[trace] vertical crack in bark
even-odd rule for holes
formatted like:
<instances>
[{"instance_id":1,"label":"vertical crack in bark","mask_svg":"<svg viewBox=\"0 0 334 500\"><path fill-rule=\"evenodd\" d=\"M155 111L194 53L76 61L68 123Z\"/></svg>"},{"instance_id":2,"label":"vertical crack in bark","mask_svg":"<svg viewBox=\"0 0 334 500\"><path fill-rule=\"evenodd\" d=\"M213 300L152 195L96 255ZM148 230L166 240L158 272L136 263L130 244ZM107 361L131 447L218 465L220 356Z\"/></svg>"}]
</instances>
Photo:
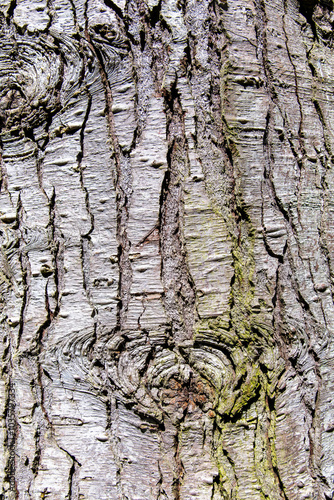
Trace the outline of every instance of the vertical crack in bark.
<instances>
[{"instance_id":1,"label":"vertical crack in bark","mask_svg":"<svg viewBox=\"0 0 334 500\"><path fill-rule=\"evenodd\" d=\"M124 488L123 483L122 472L123 466L121 458L121 441L118 433L119 427L119 420L120 416L119 404L115 396L112 403L115 410L115 417L113 421L110 420L110 436L112 447L112 451L116 467L116 486L119 498L125 499L127 498L124 494Z\"/></svg>"},{"instance_id":2,"label":"vertical crack in bark","mask_svg":"<svg viewBox=\"0 0 334 500\"><path fill-rule=\"evenodd\" d=\"M141 319L144 314L146 310L147 304L147 294L145 293L143 293L141 302L142 304L142 310L139 315L137 320L138 328L143 331L143 329L141 325ZM146 331L145 333L147 333ZM146 362L145 364L147 364Z\"/></svg>"},{"instance_id":3,"label":"vertical crack in bark","mask_svg":"<svg viewBox=\"0 0 334 500\"><path fill-rule=\"evenodd\" d=\"M310 410L312 421L309 432L310 452L310 463L309 463L312 476L316 482L316 489L315 493L319 499L320 497L320 486L321 482L324 486L329 486L326 478L322 475L320 463L321 457L321 422L319 416L319 412L322 384L322 379L319 367L317 356L313 351L312 353L315 360L315 367L318 385L317 392L313 408L310 408Z\"/></svg>"},{"instance_id":4,"label":"vertical crack in bark","mask_svg":"<svg viewBox=\"0 0 334 500\"><path fill-rule=\"evenodd\" d=\"M290 149L294 157L299 168L301 169L301 156L296 149L293 143L293 137L287 116L279 102L278 94L275 87L272 71L269 60L268 50L267 35L266 36L267 17L265 4L265 0L255 0L256 11L257 13L256 32L258 43L258 47L257 51L259 56L259 59L262 65L266 81L266 85L270 99L270 105L269 114L272 115L273 103L277 107L282 119L284 131L288 141ZM294 69L292 62L291 63Z\"/></svg>"},{"instance_id":5,"label":"vertical crack in bark","mask_svg":"<svg viewBox=\"0 0 334 500\"><path fill-rule=\"evenodd\" d=\"M333 156L330 141L330 133L318 98L314 95L313 94L312 99L314 107L321 125L323 138L323 143L326 155L321 155L319 149L316 150L319 161L323 169L323 172L321 176L321 188L320 192L322 201L320 226L318 230L319 233L320 247L327 265L329 273L330 290L332 301L334 297L333 293L334 287L334 269L331 260L329 248L325 237L326 233L325 224L328 216L329 194L327 180L327 175L331 168L331 164L333 164ZM312 76L312 92L315 94L317 89L317 85L319 78L316 70L311 60L312 52L317 42L314 42L311 49L306 53L308 63Z\"/></svg>"},{"instance_id":6,"label":"vertical crack in bark","mask_svg":"<svg viewBox=\"0 0 334 500\"><path fill-rule=\"evenodd\" d=\"M65 498L67 499L65 500L72 500L73 481L74 476L76 469L75 464L76 466L76 462L73 459L72 464L72 465L69 472L69 479L68 477L69 487L68 492Z\"/></svg>"},{"instance_id":7,"label":"vertical crack in bark","mask_svg":"<svg viewBox=\"0 0 334 500\"><path fill-rule=\"evenodd\" d=\"M22 285L22 301L20 313L20 319L18 335L17 340L17 344L16 348L19 349L21 340L23 334L24 326L24 320L25 310L27 305L28 295L28 284L29 264L29 260L27 256L24 252L20 251L19 256L20 265L21 269ZM20 228L22 217L22 213L23 209L20 194L18 198L17 213L18 227Z\"/></svg>"},{"instance_id":8,"label":"vertical crack in bark","mask_svg":"<svg viewBox=\"0 0 334 500\"><path fill-rule=\"evenodd\" d=\"M103 0L105 5L111 9L119 18L123 20L124 18L122 10L116 3L111 0Z\"/></svg>"},{"instance_id":9,"label":"vertical crack in bark","mask_svg":"<svg viewBox=\"0 0 334 500\"><path fill-rule=\"evenodd\" d=\"M182 461L180 457L179 429L177 431L174 438L175 454L175 465L174 478L172 488L173 493L174 497L174 500L181 500L181 489L182 479L184 475L184 469Z\"/></svg>"},{"instance_id":10,"label":"vertical crack in bark","mask_svg":"<svg viewBox=\"0 0 334 500\"><path fill-rule=\"evenodd\" d=\"M34 452L34 457L31 465L31 469L35 477L37 476L39 468L40 462L41 452L40 439L41 431L39 426L38 425L35 431L34 438L35 449Z\"/></svg>"},{"instance_id":11,"label":"vertical crack in bark","mask_svg":"<svg viewBox=\"0 0 334 500\"><path fill-rule=\"evenodd\" d=\"M191 341L193 337L193 324L196 318L195 297L194 283L187 267L185 251L183 244L182 226L183 222L183 202L182 197L183 181L188 169L187 142L185 137L183 112L176 86L176 78L170 90L165 92L165 102L167 121L167 129L168 151L167 156L168 168L166 172L161 191L160 204L160 232L161 270L161 276L164 288L163 302L168 316L171 322L173 340L177 345L183 342Z\"/></svg>"},{"instance_id":12,"label":"vertical crack in bark","mask_svg":"<svg viewBox=\"0 0 334 500\"><path fill-rule=\"evenodd\" d=\"M49 417L45 404L45 397L43 379L44 372L41 360L41 356L44 347L43 342L44 337L53 320L57 315L59 311L59 295L58 272L58 259L59 243L56 239L55 212L56 196L54 188L49 204L49 224L51 236L50 247L53 260L54 271L53 275L56 288L55 294L56 306L53 313L50 308L48 292L48 280L45 286L45 309L47 313L45 321L40 325L35 334L29 351L24 352L24 357L31 358L36 367L36 372L30 383L31 388L34 394L36 405L40 406L44 422L38 422L35 432L35 452L31 470L36 478L39 471L41 452L42 452L41 434L45 427L53 432L53 425Z\"/></svg>"},{"instance_id":13,"label":"vertical crack in bark","mask_svg":"<svg viewBox=\"0 0 334 500\"><path fill-rule=\"evenodd\" d=\"M261 210L262 227L264 228L264 205L263 188L265 184L267 185L274 201L278 209L284 218L285 223L287 227L290 227L290 217L283 206L277 195L272 177L273 173L273 169L272 146L273 140L272 136L274 127L272 122L273 104L272 100L270 100L266 120L266 127L263 138L263 148L265 157L267 160L268 171L266 168L263 174L263 179L261 182L261 193L262 197ZM278 262L276 272L275 286L274 293L272 297L273 310L272 317L272 325L274 334L284 358L285 355L284 343L280 336L281 330L280 323L277 317L280 313L279 284L280 269L286 258L288 247L288 236L286 239L282 254L276 254L270 247L267 240L266 232L263 229L263 239L265 248L269 255L277 259Z\"/></svg>"},{"instance_id":14,"label":"vertical crack in bark","mask_svg":"<svg viewBox=\"0 0 334 500\"><path fill-rule=\"evenodd\" d=\"M47 423L50 428L52 428L52 424L48 415L45 405L45 398L43 380L43 369L41 361L41 354L43 350L43 337L51 323L51 317L48 298L47 289L47 284L45 290L45 298L47 313L48 313L46 321L41 325L37 332L36 339L35 338L36 345L36 349L35 356L36 354L37 375L36 379L39 387L40 395L40 404L42 412Z\"/></svg>"},{"instance_id":15,"label":"vertical crack in bark","mask_svg":"<svg viewBox=\"0 0 334 500\"><path fill-rule=\"evenodd\" d=\"M293 72L295 87L295 91L296 99L298 104L300 116L299 130L298 131L300 148L304 157L306 155L304 146L302 138L303 132L303 123L304 119L302 105L299 93L299 87L297 71L296 66L293 61L289 46L289 39L286 28L287 3L287 0L284 0L284 12L282 20L283 30L284 35L285 39L285 44L288 57L290 63L292 68Z\"/></svg>"},{"instance_id":16,"label":"vertical crack in bark","mask_svg":"<svg viewBox=\"0 0 334 500\"><path fill-rule=\"evenodd\" d=\"M6 16L6 18L8 26L10 25L13 19L13 15L16 7L17 5L17 0L10 0Z\"/></svg>"},{"instance_id":17,"label":"vertical crack in bark","mask_svg":"<svg viewBox=\"0 0 334 500\"><path fill-rule=\"evenodd\" d=\"M301 99L300 98L298 78L296 66L293 61L293 58L289 46L289 39L286 27L287 1L288 0L284 0L284 12L282 20L283 25L283 29L285 40L285 44L288 57L290 63L293 71L296 98L298 105L300 117L299 127L298 132L298 136L299 146L301 153L297 158L297 164L299 168L299 172L297 190L296 189L297 204L296 208L298 215L298 219L300 223L300 211L299 204L301 188L302 175L303 163L303 159L307 156L305 150L303 125L304 119Z\"/></svg>"},{"instance_id":18,"label":"vertical crack in bark","mask_svg":"<svg viewBox=\"0 0 334 500\"><path fill-rule=\"evenodd\" d=\"M116 331L122 333L124 321L126 317L128 306L130 299L130 293L132 281L132 270L129 255L131 244L128 238L127 232L128 216L128 204L130 203L131 191L131 173L130 160L122 152L117 137L113 114L112 110L113 100L110 84L101 53L97 47L95 47L88 30L88 20L86 11L86 21L85 36L93 52L96 56L98 63L100 75L105 91L106 109L107 119L112 148L112 155L115 161L116 169L116 183L117 221L118 258L119 270L119 300L117 310L117 320Z\"/></svg>"},{"instance_id":19,"label":"vertical crack in bark","mask_svg":"<svg viewBox=\"0 0 334 500\"><path fill-rule=\"evenodd\" d=\"M68 492L65 497L66 500L75 500L74 495L73 497L74 478L77 471L77 467L81 467L81 463L76 459L76 457L64 448L62 446L58 446L60 450L62 450L70 459L72 463L71 468L70 466L68 481L69 486L68 488Z\"/></svg>"},{"instance_id":20,"label":"vertical crack in bark","mask_svg":"<svg viewBox=\"0 0 334 500\"><path fill-rule=\"evenodd\" d=\"M18 494L15 475L16 469L16 453L17 431L17 426L15 394L14 384L12 380L12 374L11 359L7 365L7 373L8 381L6 385L5 417L6 426L5 445L8 453L5 468L5 484L7 481L9 491L18 499Z\"/></svg>"},{"instance_id":21,"label":"vertical crack in bark","mask_svg":"<svg viewBox=\"0 0 334 500\"><path fill-rule=\"evenodd\" d=\"M75 500L74 496L73 495L74 478L77 471L77 467L81 467L81 463L76 459L74 455L73 455L63 447L58 445L59 449L65 453L70 459L72 463L72 464L69 471L68 480L68 491L65 497L66 500Z\"/></svg>"},{"instance_id":22,"label":"vertical crack in bark","mask_svg":"<svg viewBox=\"0 0 334 500\"><path fill-rule=\"evenodd\" d=\"M73 21L77 31L78 34L80 31L77 19L76 9L75 4L73 0L69 0L70 5L73 16Z\"/></svg>"},{"instance_id":23,"label":"vertical crack in bark","mask_svg":"<svg viewBox=\"0 0 334 500\"><path fill-rule=\"evenodd\" d=\"M51 233L50 248L53 263L54 274L55 292L54 297L56 304L55 308L52 314L50 314L51 319L55 319L59 313L60 307L60 292L59 288L60 272L60 266L59 262L60 256L60 242L56 234L56 192L54 187L49 203L49 221L48 225Z\"/></svg>"},{"instance_id":24,"label":"vertical crack in bark","mask_svg":"<svg viewBox=\"0 0 334 500\"><path fill-rule=\"evenodd\" d=\"M82 160L84 156L84 137L86 125L88 120L91 108L92 100L92 96L88 93L88 99L86 111L80 132L80 151L77 156L77 161L78 169L80 177L80 183L81 187L85 194L85 200L87 213L89 214L91 221L91 227L88 232L81 237L88 239L90 235L94 229L94 216L90 208L89 197L89 193L87 188L85 187L84 180L82 164Z\"/></svg>"},{"instance_id":25,"label":"vertical crack in bark","mask_svg":"<svg viewBox=\"0 0 334 500\"><path fill-rule=\"evenodd\" d=\"M86 293L88 301L90 304L94 312L95 317L97 313L97 310L91 301L90 292L90 286L89 279L86 274L86 262L90 238L90 234L94 231L94 215L90 207L89 196L89 192L84 182L84 176L82 162L84 155L84 137L86 125L89 117L92 101L92 97L90 93L88 93L88 99L86 111L80 132L80 151L77 156L77 162L80 179L80 184L82 189L85 194L85 200L86 210L90 218L91 224L87 233L81 235L81 260L83 279L83 287Z\"/></svg>"},{"instance_id":26,"label":"vertical crack in bark","mask_svg":"<svg viewBox=\"0 0 334 500\"><path fill-rule=\"evenodd\" d=\"M166 500L167 498L166 492L162 486L164 479L159 460L158 461L158 465L159 479L157 483L158 489L157 496L156 500Z\"/></svg>"},{"instance_id":27,"label":"vertical crack in bark","mask_svg":"<svg viewBox=\"0 0 334 500\"><path fill-rule=\"evenodd\" d=\"M223 456L224 456L228 463L233 476L232 483L233 484L230 483L231 490L232 496L234 493L236 497L236 499L239 492L240 485L239 484L239 479L237 475L235 463L226 449L223 449L222 452ZM224 488L224 492L226 495L226 491Z\"/></svg>"},{"instance_id":28,"label":"vertical crack in bark","mask_svg":"<svg viewBox=\"0 0 334 500\"><path fill-rule=\"evenodd\" d=\"M275 442L274 438L275 434L273 430L271 436L269 436L269 429L276 426L276 414L275 410L276 390L271 399L267 394L265 400L265 406L266 416L268 420L266 424L266 428L265 437L267 446L266 450L267 454L267 458L269 465L277 484L279 488L279 493L280 497L284 500L289 500L289 497L287 496L286 489L283 482L278 468Z\"/></svg>"},{"instance_id":29,"label":"vertical crack in bark","mask_svg":"<svg viewBox=\"0 0 334 500\"><path fill-rule=\"evenodd\" d=\"M273 126L272 125L272 102L270 101L266 119L266 127L263 138L263 147L264 155L267 161L267 163L264 168L263 177L261 180L261 216L262 234L265 248L269 256L276 258L281 265L283 263L286 250L286 243L282 254L275 253L269 245L267 235L265 230L264 213L265 208L264 205L264 185L267 185L275 201L278 208L284 217L285 221L288 222L288 215L282 206L277 203L279 203L272 180L272 163L273 163L271 150ZM267 171L267 166L270 168Z\"/></svg>"}]
</instances>

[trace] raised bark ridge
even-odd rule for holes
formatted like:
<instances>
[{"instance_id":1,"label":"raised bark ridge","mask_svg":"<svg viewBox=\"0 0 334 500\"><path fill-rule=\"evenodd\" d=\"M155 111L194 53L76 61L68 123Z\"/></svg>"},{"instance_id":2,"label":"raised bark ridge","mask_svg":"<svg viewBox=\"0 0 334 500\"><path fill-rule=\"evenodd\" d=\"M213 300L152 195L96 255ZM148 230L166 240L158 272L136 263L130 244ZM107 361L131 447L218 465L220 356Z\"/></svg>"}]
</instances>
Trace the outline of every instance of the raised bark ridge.
<instances>
[{"instance_id":1,"label":"raised bark ridge","mask_svg":"<svg viewBox=\"0 0 334 500\"><path fill-rule=\"evenodd\" d=\"M0 197L0 305L3 336L0 398L2 421L0 467L3 499L139 500L186 499L300 500L333 498L334 405L333 284L334 219L333 136L333 12L330 0L223 0L219 1L126 0L1 0L0 59L1 184Z\"/></svg>"}]
</instances>

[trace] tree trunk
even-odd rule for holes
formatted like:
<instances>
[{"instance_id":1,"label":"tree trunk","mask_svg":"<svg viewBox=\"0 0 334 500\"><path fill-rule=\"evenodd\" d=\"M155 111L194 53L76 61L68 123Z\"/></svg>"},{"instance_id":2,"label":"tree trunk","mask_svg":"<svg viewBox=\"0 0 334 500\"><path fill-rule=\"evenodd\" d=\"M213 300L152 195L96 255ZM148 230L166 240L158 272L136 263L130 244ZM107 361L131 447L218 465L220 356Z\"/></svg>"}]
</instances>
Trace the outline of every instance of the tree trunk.
<instances>
[{"instance_id":1,"label":"tree trunk","mask_svg":"<svg viewBox=\"0 0 334 500\"><path fill-rule=\"evenodd\" d=\"M334 498L334 340L334 197L333 16L331 0L115 0L1 0L0 81L1 161L0 219L1 225L0 313L3 333L0 399L2 420L0 468L3 482L1 499L104 500L184 500L188 499L291 500Z\"/></svg>"}]
</instances>

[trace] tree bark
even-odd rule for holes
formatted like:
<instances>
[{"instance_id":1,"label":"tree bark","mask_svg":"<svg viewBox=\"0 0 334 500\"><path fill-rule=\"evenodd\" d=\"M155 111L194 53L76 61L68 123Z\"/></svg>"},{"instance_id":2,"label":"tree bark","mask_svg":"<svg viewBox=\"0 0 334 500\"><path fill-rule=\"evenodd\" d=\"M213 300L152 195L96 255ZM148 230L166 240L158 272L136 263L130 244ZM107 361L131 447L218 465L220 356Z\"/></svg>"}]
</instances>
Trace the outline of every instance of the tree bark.
<instances>
[{"instance_id":1,"label":"tree bark","mask_svg":"<svg viewBox=\"0 0 334 500\"><path fill-rule=\"evenodd\" d=\"M2 330L0 399L2 420L0 467L3 499L134 500L200 499L277 500L328 499L334 498L334 384L333 301L334 259L333 12L332 0L86 0L1 0L0 79L1 163L0 220L0 309Z\"/></svg>"}]
</instances>

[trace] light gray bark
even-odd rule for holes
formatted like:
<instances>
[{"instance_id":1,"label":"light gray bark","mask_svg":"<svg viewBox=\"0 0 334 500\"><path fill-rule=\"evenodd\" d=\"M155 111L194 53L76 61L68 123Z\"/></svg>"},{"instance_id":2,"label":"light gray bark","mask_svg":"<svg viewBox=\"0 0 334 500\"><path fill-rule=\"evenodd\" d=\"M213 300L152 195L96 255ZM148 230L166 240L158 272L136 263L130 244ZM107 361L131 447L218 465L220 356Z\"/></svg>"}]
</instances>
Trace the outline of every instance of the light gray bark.
<instances>
[{"instance_id":1,"label":"light gray bark","mask_svg":"<svg viewBox=\"0 0 334 500\"><path fill-rule=\"evenodd\" d=\"M0 308L2 333L0 399L2 420L0 466L3 499L140 500L186 499L297 500L334 498L334 381L333 304L334 254L333 97L334 69L332 0L258 0L1 0L0 79L1 161L0 219Z\"/></svg>"}]
</instances>

